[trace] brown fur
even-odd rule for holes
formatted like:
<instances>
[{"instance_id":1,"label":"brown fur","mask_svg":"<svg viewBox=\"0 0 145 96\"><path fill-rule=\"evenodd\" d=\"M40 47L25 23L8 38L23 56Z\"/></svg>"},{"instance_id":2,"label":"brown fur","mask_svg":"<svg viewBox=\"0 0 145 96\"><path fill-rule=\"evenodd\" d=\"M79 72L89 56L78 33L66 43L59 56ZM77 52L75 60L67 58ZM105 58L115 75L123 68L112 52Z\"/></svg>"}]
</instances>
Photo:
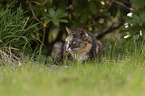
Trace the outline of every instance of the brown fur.
<instances>
[{"instance_id":1,"label":"brown fur","mask_svg":"<svg viewBox=\"0 0 145 96\"><path fill-rule=\"evenodd\" d=\"M66 39L67 44L66 42L64 48L65 52L66 51L72 55L74 56L71 56L75 58L74 59L78 58L79 60L82 59L84 59L80 61L95 59L95 58L97 59L98 57L100 62L101 61L103 53L103 47L102 43L93 36L94 35L89 32L85 30L81 29L80 29L77 31L73 31L67 28L66 29L67 31L69 36ZM70 47L66 49L65 48L69 46L69 45L73 45L73 43L70 43L73 41L81 41L80 44L81 46L77 48L70 48ZM67 50L68 49L70 50ZM77 56L79 57L76 57Z\"/></svg>"},{"instance_id":2,"label":"brown fur","mask_svg":"<svg viewBox=\"0 0 145 96\"><path fill-rule=\"evenodd\" d=\"M95 38L93 34L85 30L81 29L80 29L77 31L69 30L71 29L67 28L66 29L68 33L68 37L65 39L65 43L63 47L60 47L59 50L61 50L60 48L64 48L63 49L62 55L57 54L59 55L57 56L63 56L63 60L66 59L68 63L71 59L71 61L75 59L77 59L82 62L83 61L90 60L99 59L100 62L102 60L103 50L103 46L101 42ZM54 51L53 52L55 53L55 50L53 49ZM60 52L62 51L58 51Z\"/></svg>"}]
</instances>

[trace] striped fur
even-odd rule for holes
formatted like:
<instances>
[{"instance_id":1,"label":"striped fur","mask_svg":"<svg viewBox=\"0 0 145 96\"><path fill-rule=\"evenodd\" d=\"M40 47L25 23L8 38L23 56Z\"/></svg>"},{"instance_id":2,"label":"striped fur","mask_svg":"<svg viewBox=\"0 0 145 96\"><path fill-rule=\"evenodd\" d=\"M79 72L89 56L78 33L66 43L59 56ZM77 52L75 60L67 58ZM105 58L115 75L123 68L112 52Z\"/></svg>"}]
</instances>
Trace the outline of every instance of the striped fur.
<instances>
[{"instance_id":1,"label":"striped fur","mask_svg":"<svg viewBox=\"0 0 145 96\"><path fill-rule=\"evenodd\" d=\"M93 36L93 34L88 31L81 29L80 29L77 31L73 31L67 28L66 29L68 33L68 37L65 39L64 50L65 53L68 53L72 55L73 59L76 59L81 62L88 60L97 59L98 57L100 61L101 61L103 53L103 47L102 43Z\"/></svg>"},{"instance_id":2,"label":"striped fur","mask_svg":"<svg viewBox=\"0 0 145 96\"><path fill-rule=\"evenodd\" d=\"M66 28L68 35L68 36L65 40L65 44L63 44L60 42L55 43L53 47L52 54L52 56L55 62L57 62L57 63L63 60L67 60L67 62L74 60L79 60L77 61L83 62L87 60L90 60L99 59L99 61L101 61L103 53L103 47L102 43L93 36L93 34L88 31L81 29L80 29L77 31L70 30L69 28Z\"/></svg>"}]
</instances>

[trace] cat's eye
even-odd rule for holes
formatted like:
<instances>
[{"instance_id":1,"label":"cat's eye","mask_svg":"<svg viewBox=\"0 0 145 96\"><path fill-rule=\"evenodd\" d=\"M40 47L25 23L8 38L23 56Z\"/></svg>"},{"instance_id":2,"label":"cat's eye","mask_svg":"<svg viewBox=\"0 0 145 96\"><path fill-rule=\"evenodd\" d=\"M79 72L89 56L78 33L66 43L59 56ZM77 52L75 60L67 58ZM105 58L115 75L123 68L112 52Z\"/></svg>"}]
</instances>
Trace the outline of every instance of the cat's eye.
<instances>
[{"instance_id":1,"label":"cat's eye","mask_svg":"<svg viewBox=\"0 0 145 96\"><path fill-rule=\"evenodd\" d=\"M73 47L75 48L80 47L80 44L74 44Z\"/></svg>"}]
</instances>

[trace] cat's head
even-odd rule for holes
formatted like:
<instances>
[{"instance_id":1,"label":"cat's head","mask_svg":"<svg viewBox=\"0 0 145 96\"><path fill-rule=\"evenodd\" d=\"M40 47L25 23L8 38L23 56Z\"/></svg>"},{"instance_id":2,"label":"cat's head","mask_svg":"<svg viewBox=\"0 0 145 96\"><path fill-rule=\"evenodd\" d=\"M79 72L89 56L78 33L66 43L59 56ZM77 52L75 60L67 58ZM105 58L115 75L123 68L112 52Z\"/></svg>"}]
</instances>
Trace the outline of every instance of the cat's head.
<instances>
[{"instance_id":1,"label":"cat's head","mask_svg":"<svg viewBox=\"0 0 145 96\"><path fill-rule=\"evenodd\" d=\"M80 29L76 31L70 30L70 29L66 27L66 30L68 34L68 36L65 40L65 50L71 52L79 52L84 50L85 52L86 48L91 41L92 43L91 39L92 40L88 33L84 30L82 29Z\"/></svg>"}]
</instances>

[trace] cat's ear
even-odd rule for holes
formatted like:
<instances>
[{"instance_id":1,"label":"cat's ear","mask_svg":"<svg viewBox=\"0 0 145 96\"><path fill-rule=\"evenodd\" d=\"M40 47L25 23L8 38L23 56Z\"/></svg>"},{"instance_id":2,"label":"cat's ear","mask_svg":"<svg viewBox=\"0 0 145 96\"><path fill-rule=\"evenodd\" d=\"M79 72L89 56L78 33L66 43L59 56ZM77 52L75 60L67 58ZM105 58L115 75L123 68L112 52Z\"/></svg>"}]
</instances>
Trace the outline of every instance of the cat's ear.
<instances>
[{"instance_id":1,"label":"cat's ear","mask_svg":"<svg viewBox=\"0 0 145 96\"><path fill-rule=\"evenodd\" d=\"M65 27L68 34L71 34L72 32L72 30L71 30L67 27Z\"/></svg>"}]
</instances>

